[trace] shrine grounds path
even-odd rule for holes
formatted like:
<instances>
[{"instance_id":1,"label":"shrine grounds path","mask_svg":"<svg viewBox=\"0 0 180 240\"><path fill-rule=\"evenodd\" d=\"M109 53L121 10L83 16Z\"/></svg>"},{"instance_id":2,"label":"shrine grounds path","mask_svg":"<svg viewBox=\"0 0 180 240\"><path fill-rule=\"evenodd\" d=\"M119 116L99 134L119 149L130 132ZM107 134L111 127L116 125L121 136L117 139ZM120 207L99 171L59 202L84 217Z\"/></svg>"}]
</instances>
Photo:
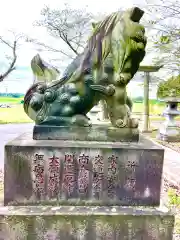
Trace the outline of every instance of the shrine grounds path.
<instances>
[{"instance_id":1,"label":"shrine grounds path","mask_svg":"<svg viewBox=\"0 0 180 240\"><path fill-rule=\"evenodd\" d=\"M0 125L0 169L2 169L4 165L4 145L8 142L12 140L22 134L26 132L32 131L30 130L33 129L33 125L35 125L31 123L26 124L26 123L24 124L4 124Z\"/></svg>"}]
</instances>

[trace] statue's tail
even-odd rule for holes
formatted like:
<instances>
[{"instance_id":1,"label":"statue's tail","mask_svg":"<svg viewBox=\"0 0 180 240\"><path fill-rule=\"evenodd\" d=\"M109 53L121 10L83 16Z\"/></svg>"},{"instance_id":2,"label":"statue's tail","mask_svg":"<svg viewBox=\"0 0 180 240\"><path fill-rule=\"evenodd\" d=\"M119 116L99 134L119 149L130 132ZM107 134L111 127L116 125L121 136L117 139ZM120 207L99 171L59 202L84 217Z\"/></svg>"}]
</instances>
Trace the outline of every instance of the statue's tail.
<instances>
[{"instance_id":1,"label":"statue's tail","mask_svg":"<svg viewBox=\"0 0 180 240\"><path fill-rule=\"evenodd\" d=\"M41 58L39 54L35 55L31 61L31 68L33 73L37 83L37 81L43 82L41 81L48 82L52 82L52 81L57 79L60 74L59 70L55 67L46 62L42 59Z\"/></svg>"}]
</instances>

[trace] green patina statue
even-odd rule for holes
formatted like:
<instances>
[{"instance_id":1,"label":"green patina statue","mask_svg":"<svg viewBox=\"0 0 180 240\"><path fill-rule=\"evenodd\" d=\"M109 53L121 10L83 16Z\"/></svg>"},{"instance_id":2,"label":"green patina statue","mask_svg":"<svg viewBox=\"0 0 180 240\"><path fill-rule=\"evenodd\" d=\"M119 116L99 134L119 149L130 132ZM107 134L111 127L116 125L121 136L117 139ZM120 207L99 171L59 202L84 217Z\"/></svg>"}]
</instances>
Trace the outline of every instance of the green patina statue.
<instances>
[{"instance_id":1,"label":"green patina statue","mask_svg":"<svg viewBox=\"0 0 180 240\"><path fill-rule=\"evenodd\" d=\"M93 30L86 47L83 53L76 58L68 67L60 80L56 80L59 74L53 67L48 66L49 71L45 72L45 68L39 55L34 58L31 65L34 74L39 76L50 72L54 73L48 75L48 83L39 81L32 86L27 92L24 99L24 109L28 116L38 125L44 125L67 126L71 125L90 126L89 118L85 115L102 99L105 99L107 103L109 116L112 125L119 128L124 127L136 128L138 125L137 121L130 116L132 105L131 100L127 97L126 88L127 85L137 71L140 63L143 59L145 55L146 40L144 27L139 22L144 12L136 7L123 12L116 12L106 17L103 21L92 24Z\"/></svg>"}]
</instances>

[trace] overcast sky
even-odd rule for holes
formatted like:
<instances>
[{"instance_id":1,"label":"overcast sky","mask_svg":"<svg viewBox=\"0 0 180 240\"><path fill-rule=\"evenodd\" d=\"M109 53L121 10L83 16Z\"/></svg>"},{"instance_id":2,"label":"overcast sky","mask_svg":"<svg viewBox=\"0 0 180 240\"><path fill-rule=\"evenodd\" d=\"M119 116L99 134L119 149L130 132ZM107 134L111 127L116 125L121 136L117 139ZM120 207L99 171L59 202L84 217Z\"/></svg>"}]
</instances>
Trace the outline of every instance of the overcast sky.
<instances>
[{"instance_id":1,"label":"overcast sky","mask_svg":"<svg viewBox=\"0 0 180 240\"><path fill-rule=\"evenodd\" d=\"M1 4L0 13L0 35L10 36L11 33L6 34L8 30L12 30L15 32L21 32L36 37L41 36L41 39L48 39L49 37L45 30L35 30L32 24L36 20L40 18L40 12L44 5L47 5L53 8L63 6L66 1L60 0L33 0L29 1L19 0L14 1L10 0L6 0ZM9 92L25 92L30 85L32 83L33 79L30 67L30 62L33 56L38 53L31 45L27 44L21 47L18 53L18 69L11 74L4 82L5 83L0 83L0 91L2 92L6 90ZM123 7L124 8L141 5L146 2L142 0L128 0L122 1L114 0L108 1L86 0L68 0L68 4L76 8L82 8L88 6L88 11L94 13L101 12L105 13L109 13ZM3 55L5 50L1 45L0 50L0 59L1 69L3 69L4 64L3 59ZM146 57L143 64L150 63L150 58ZM41 53L41 54L45 60L48 60L48 56ZM137 88L136 94L139 95L138 91L141 91L141 88ZM134 83L132 85L134 91Z\"/></svg>"}]
</instances>

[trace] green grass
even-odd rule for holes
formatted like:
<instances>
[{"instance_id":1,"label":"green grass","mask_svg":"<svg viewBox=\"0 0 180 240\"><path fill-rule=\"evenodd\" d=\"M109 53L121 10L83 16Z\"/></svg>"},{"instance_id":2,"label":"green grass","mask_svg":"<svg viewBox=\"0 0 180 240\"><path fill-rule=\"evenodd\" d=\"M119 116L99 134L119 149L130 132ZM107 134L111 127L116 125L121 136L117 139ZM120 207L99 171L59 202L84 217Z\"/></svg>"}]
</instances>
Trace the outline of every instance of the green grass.
<instances>
[{"instance_id":1,"label":"green grass","mask_svg":"<svg viewBox=\"0 0 180 240\"><path fill-rule=\"evenodd\" d=\"M150 101L149 108L150 113L151 115L155 115L162 114L162 113L165 108L165 104L155 104ZM134 103L133 106L133 112L142 113L143 113L143 107L144 109L143 104L144 103Z\"/></svg>"},{"instance_id":2,"label":"green grass","mask_svg":"<svg viewBox=\"0 0 180 240\"><path fill-rule=\"evenodd\" d=\"M20 103L23 99L23 97L19 98L7 97L0 97L0 103L9 103L16 104Z\"/></svg>"},{"instance_id":3,"label":"green grass","mask_svg":"<svg viewBox=\"0 0 180 240\"><path fill-rule=\"evenodd\" d=\"M175 206L180 209L180 196L176 194L176 191L175 190L170 188L168 191L169 203L171 205Z\"/></svg>"},{"instance_id":4,"label":"green grass","mask_svg":"<svg viewBox=\"0 0 180 240\"><path fill-rule=\"evenodd\" d=\"M180 234L180 213L179 215L180 207L180 195L177 195L175 190L171 188L168 191L168 195L169 205L170 209L171 207L175 207L175 208L177 212L177 214L175 216L175 230L176 234Z\"/></svg>"},{"instance_id":5,"label":"green grass","mask_svg":"<svg viewBox=\"0 0 180 240\"><path fill-rule=\"evenodd\" d=\"M0 97L0 104L6 103L8 104L17 105L10 108L0 108L0 124L15 123L27 123L32 122L30 118L26 115L23 109L23 104L20 104L23 99L23 97L19 98L7 97Z\"/></svg>"},{"instance_id":6,"label":"green grass","mask_svg":"<svg viewBox=\"0 0 180 240\"><path fill-rule=\"evenodd\" d=\"M16 107L8 108L0 108L0 124L15 123L27 123L32 122L30 118L25 114L22 103L21 105L17 105Z\"/></svg>"},{"instance_id":7,"label":"green grass","mask_svg":"<svg viewBox=\"0 0 180 240\"><path fill-rule=\"evenodd\" d=\"M155 121L164 121L165 119L165 117L161 116L165 108L165 103L158 103L158 104L156 103L152 100L150 100L149 109L150 116L150 120ZM138 113L143 114L143 110L144 108L143 103L134 103L133 106L133 111L134 113ZM175 118L177 119L175 120L180 120L180 116ZM180 107L179 105L179 109L180 111Z\"/></svg>"}]
</instances>

